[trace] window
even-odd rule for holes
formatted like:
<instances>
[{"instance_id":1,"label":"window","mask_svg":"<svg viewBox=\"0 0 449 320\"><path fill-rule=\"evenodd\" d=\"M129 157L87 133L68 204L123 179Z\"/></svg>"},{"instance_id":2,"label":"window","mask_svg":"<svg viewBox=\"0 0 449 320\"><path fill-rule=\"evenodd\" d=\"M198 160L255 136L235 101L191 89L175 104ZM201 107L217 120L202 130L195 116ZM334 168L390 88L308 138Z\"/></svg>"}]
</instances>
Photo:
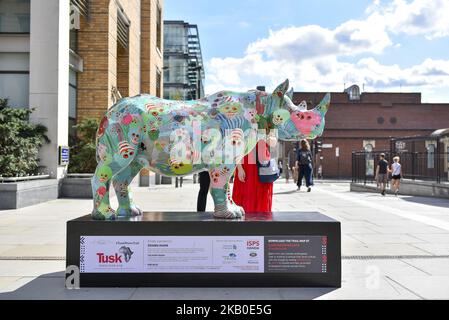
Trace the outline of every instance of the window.
<instances>
[{"instance_id":1,"label":"window","mask_svg":"<svg viewBox=\"0 0 449 320\"><path fill-rule=\"evenodd\" d=\"M0 98L9 98L9 104L14 107L29 107L29 53L0 53Z\"/></svg>"},{"instance_id":2,"label":"window","mask_svg":"<svg viewBox=\"0 0 449 320\"><path fill-rule=\"evenodd\" d=\"M30 33L30 0L0 0L0 33Z\"/></svg>"},{"instance_id":3,"label":"window","mask_svg":"<svg viewBox=\"0 0 449 320\"><path fill-rule=\"evenodd\" d=\"M162 97L161 86L162 88L162 79L161 72L158 68L156 71L156 96L158 97Z\"/></svg>"},{"instance_id":4,"label":"window","mask_svg":"<svg viewBox=\"0 0 449 320\"><path fill-rule=\"evenodd\" d=\"M349 100L353 101L354 100L360 100L360 89L357 85L353 85L347 89L346 92L347 92L349 96Z\"/></svg>"},{"instance_id":5,"label":"window","mask_svg":"<svg viewBox=\"0 0 449 320\"><path fill-rule=\"evenodd\" d=\"M118 17L117 18L117 40L120 45L124 48L126 49L128 48L129 40L129 31L130 23L131 23L129 19L124 12L123 8L118 8L117 13Z\"/></svg>"},{"instance_id":6,"label":"window","mask_svg":"<svg viewBox=\"0 0 449 320\"><path fill-rule=\"evenodd\" d=\"M162 52L162 13L161 9L158 4L157 9L157 26L156 24L157 32L157 40L156 44L158 49Z\"/></svg>"},{"instance_id":7,"label":"window","mask_svg":"<svg viewBox=\"0 0 449 320\"><path fill-rule=\"evenodd\" d=\"M69 47L74 53L78 52L78 30L72 29L73 30L70 30L69 43Z\"/></svg>"},{"instance_id":8,"label":"window","mask_svg":"<svg viewBox=\"0 0 449 320\"><path fill-rule=\"evenodd\" d=\"M74 140L76 135L76 131L74 127L76 124L77 102L77 74L74 70L70 69L69 74L69 141L73 141Z\"/></svg>"}]
</instances>

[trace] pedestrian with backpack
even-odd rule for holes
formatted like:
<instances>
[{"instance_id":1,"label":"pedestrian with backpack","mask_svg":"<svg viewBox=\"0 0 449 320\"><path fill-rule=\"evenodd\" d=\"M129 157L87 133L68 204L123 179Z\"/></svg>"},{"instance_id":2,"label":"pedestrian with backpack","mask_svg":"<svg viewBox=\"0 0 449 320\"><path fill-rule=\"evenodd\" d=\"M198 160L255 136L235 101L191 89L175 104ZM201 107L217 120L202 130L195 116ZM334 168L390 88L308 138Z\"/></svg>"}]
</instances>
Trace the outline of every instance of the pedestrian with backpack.
<instances>
[{"instance_id":1,"label":"pedestrian with backpack","mask_svg":"<svg viewBox=\"0 0 449 320\"><path fill-rule=\"evenodd\" d=\"M310 146L307 140L301 140L301 146L297 153L297 157L296 166L298 169L298 179L297 184L298 188L297 190L299 191L302 185L303 178L305 178L306 185L307 189L307 193L311 191L311 187L313 184L313 159L312 154L310 150Z\"/></svg>"}]
</instances>

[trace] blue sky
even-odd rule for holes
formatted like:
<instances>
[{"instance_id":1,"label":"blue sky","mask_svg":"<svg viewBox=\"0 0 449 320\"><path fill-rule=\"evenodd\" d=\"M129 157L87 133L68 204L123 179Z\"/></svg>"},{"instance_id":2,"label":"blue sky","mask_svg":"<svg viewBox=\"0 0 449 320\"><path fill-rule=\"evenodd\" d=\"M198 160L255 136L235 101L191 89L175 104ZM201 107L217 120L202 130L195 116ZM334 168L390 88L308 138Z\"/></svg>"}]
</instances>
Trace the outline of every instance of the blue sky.
<instances>
[{"instance_id":1,"label":"blue sky","mask_svg":"<svg viewBox=\"0 0 449 320\"><path fill-rule=\"evenodd\" d=\"M198 25L203 54L206 65L206 94L222 89L246 90L262 84L272 89L287 76L297 91L340 91L354 83L365 87L366 91L423 91L423 102L449 102L449 0L280 0L275 1L261 0L232 0L222 1L200 0L165 0L164 20L183 20Z\"/></svg>"}]
</instances>

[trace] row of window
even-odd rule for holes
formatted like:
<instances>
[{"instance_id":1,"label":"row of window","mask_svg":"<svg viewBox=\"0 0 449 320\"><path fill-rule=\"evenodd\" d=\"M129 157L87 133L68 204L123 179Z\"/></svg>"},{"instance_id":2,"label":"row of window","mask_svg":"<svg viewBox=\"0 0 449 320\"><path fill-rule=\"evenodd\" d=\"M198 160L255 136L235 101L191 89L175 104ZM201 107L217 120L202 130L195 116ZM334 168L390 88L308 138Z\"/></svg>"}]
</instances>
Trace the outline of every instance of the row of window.
<instances>
[{"instance_id":1,"label":"row of window","mask_svg":"<svg viewBox=\"0 0 449 320\"><path fill-rule=\"evenodd\" d=\"M0 33L30 33L30 0L2 0L0 3Z\"/></svg>"},{"instance_id":2,"label":"row of window","mask_svg":"<svg viewBox=\"0 0 449 320\"><path fill-rule=\"evenodd\" d=\"M0 53L0 98L8 98L11 106L20 107L27 107L29 100L29 53Z\"/></svg>"}]
</instances>

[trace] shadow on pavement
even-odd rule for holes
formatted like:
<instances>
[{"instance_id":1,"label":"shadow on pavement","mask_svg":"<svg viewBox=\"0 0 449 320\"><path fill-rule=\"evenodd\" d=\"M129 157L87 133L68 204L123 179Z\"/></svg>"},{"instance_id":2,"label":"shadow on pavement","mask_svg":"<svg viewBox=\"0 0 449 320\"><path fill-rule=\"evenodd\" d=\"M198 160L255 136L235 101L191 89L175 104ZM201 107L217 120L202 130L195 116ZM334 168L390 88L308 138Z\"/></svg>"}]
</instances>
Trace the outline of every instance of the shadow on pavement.
<instances>
[{"instance_id":1,"label":"shadow on pavement","mask_svg":"<svg viewBox=\"0 0 449 320\"><path fill-rule=\"evenodd\" d=\"M317 298L329 293L335 290L335 288L155 288L96 288L66 289L64 283L65 283L64 272L57 272L43 275L34 279L13 291L0 293L0 300L14 300L18 299L41 300L82 300L86 299L91 300L99 299L116 300L159 300L163 299L172 300L234 300L238 299L253 300L309 300Z\"/></svg>"},{"instance_id":2,"label":"shadow on pavement","mask_svg":"<svg viewBox=\"0 0 449 320\"><path fill-rule=\"evenodd\" d=\"M287 191L277 192L273 192L274 195L285 194L292 194L299 193L296 189L296 188L293 190Z\"/></svg>"},{"instance_id":3,"label":"shadow on pavement","mask_svg":"<svg viewBox=\"0 0 449 320\"><path fill-rule=\"evenodd\" d=\"M432 197L409 196L408 196L402 196L401 199L405 201L433 206L441 207L445 208L449 208L449 199L438 198Z\"/></svg>"}]
</instances>

